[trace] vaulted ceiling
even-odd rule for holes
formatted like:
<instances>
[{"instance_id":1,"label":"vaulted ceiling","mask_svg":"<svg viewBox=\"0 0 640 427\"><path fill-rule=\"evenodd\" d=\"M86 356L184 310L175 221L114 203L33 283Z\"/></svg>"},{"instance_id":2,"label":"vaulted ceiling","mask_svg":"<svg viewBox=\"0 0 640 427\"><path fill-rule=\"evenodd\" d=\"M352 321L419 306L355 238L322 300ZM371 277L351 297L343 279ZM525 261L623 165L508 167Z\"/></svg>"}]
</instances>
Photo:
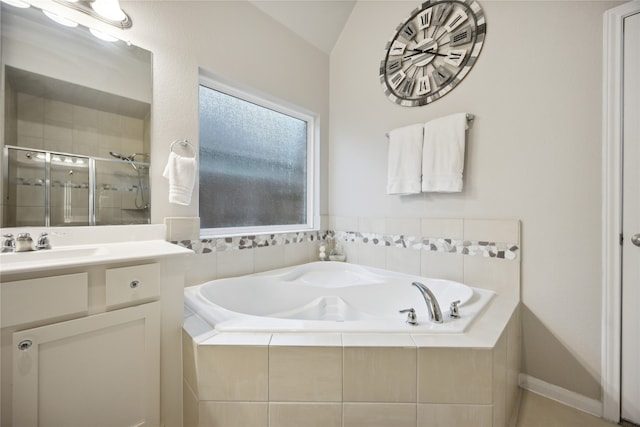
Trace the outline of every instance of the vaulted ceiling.
<instances>
[{"instance_id":1,"label":"vaulted ceiling","mask_svg":"<svg viewBox=\"0 0 640 427\"><path fill-rule=\"evenodd\" d=\"M356 2L356 0L249 0L253 5L319 49L328 54L331 52L345 25Z\"/></svg>"}]
</instances>

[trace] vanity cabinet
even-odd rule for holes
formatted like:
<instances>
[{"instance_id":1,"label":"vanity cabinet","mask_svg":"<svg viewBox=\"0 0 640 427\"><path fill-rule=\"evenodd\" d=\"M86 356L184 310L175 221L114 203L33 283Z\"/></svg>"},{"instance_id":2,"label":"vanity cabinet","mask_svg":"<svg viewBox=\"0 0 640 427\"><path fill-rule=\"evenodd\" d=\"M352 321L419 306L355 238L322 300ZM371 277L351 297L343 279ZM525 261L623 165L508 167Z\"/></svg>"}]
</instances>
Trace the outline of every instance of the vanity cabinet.
<instances>
[{"instance_id":1,"label":"vanity cabinet","mask_svg":"<svg viewBox=\"0 0 640 427\"><path fill-rule=\"evenodd\" d=\"M3 281L0 301L2 310L2 425L18 427L55 426L127 427L160 425L161 339L161 280L159 263L94 266L78 272L17 280Z\"/></svg>"},{"instance_id":2,"label":"vanity cabinet","mask_svg":"<svg viewBox=\"0 0 640 427\"><path fill-rule=\"evenodd\" d=\"M160 317L159 302L154 302L13 333L13 426L73 426L112 427L159 426L159 369Z\"/></svg>"}]
</instances>

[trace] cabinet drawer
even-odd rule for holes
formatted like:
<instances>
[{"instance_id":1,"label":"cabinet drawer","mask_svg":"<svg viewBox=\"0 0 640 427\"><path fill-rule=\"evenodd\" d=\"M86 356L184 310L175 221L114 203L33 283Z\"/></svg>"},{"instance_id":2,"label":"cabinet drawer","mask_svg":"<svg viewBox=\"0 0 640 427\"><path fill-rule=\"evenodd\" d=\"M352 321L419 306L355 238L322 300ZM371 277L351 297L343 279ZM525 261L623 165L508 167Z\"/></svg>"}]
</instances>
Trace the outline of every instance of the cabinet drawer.
<instances>
[{"instance_id":1,"label":"cabinet drawer","mask_svg":"<svg viewBox=\"0 0 640 427\"><path fill-rule=\"evenodd\" d=\"M88 314L88 273L83 273L7 282L1 284L1 312L0 316L2 327L11 326L49 319L78 314Z\"/></svg>"},{"instance_id":2,"label":"cabinet drawer","mask_svg":"<svg viewBox=\"0 0 640 427\"><path fill-rule=\"evenodd\" d=\"M128 267L106 269L106 305L107 309L140 301L154 299L159 296L159 264L148 264Z\"/></svg>"}]
</instances>

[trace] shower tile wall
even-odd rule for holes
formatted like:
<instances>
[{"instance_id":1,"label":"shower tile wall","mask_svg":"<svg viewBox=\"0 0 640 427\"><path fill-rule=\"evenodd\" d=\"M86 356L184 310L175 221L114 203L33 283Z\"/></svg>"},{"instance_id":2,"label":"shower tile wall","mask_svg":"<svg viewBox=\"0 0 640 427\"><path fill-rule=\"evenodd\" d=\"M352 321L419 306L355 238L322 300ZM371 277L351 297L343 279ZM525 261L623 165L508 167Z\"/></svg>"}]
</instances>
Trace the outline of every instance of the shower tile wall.
<instances>
[{"instance_id":1,"label":"shower tile wall","mask_svg":"<svg viewBox=\"0 0 640 427\"><path fill-rule=\"evenodd\" d=\"M135 152L149 153L149 119L140 119L13 91L9 87L6 94L11 94L6 105L6 117L5 144L14 146L109 159L111 151L128 155ZM15 200L19 200L17 208L6 210L7 216L14 216L18 221L15 225L39 225L44 215L44 188L36 186L42 178L42 171L38 169L23 171L22 180L31 185L21 185L16 188ZM135 208L135 191L116 191L111 187L98 187L96 197L97 222L105 224L118 224L137 223L139 215ZM84 197L75 197L70 210L86 214L88 199ZM102 163L104 171L109 174L128 165ZM122 171L122 176L133 175L129 169ZM98 182L109 182L112 178L105 180L98 176ZM52 197L54 194L55 183L52 176ZM88 182L77 184L83 187L88 186ZM125 179L135 181L134 177Z\"/></svg>"}]
</instances>

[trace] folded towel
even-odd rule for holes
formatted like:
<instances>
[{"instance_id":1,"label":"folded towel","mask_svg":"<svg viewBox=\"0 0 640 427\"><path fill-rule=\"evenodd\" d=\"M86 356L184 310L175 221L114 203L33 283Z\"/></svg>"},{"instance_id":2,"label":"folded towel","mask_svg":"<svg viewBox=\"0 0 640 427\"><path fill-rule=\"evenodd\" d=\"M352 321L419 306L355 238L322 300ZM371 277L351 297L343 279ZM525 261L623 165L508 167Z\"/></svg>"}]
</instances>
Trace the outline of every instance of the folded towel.
<instances>
[{"instance_id":1,"label":"folded towel","mask_svg":"<svg viewBox=\"0 0 640 427\"><path fill-rule=\"evenodd\" d=\"M403 195L420 193L421 189L421 169L423 138L423 124L416 124L392 130L389 134L388 163L388 171L387 194L398 194Z\"/></svg>"},{"instance_id":2,"label":"folded towel","mask_svg":"<svg viewBox=\"0 0 640 427\"><path fill-rule=\"evenodd\" d=\"M422 161L422 192L461 192L463 187L463 176L465 145L465 132L468 127L466 113L458 113L427 122L424 127L424 141Z\"/></svg>"},{"instance_id":3,"label":"folded towel","mask_svg":"<svg viewBox=\"0 0 640 427\"><path fill-rule=\"evenodd\" d=\"M168 161L162 175L169 180L169 202L175 204L186 205L190 204L197 171L197 162L195 157L183 157L172 151L169 155Z\"/></svg>"}]
</instances>

